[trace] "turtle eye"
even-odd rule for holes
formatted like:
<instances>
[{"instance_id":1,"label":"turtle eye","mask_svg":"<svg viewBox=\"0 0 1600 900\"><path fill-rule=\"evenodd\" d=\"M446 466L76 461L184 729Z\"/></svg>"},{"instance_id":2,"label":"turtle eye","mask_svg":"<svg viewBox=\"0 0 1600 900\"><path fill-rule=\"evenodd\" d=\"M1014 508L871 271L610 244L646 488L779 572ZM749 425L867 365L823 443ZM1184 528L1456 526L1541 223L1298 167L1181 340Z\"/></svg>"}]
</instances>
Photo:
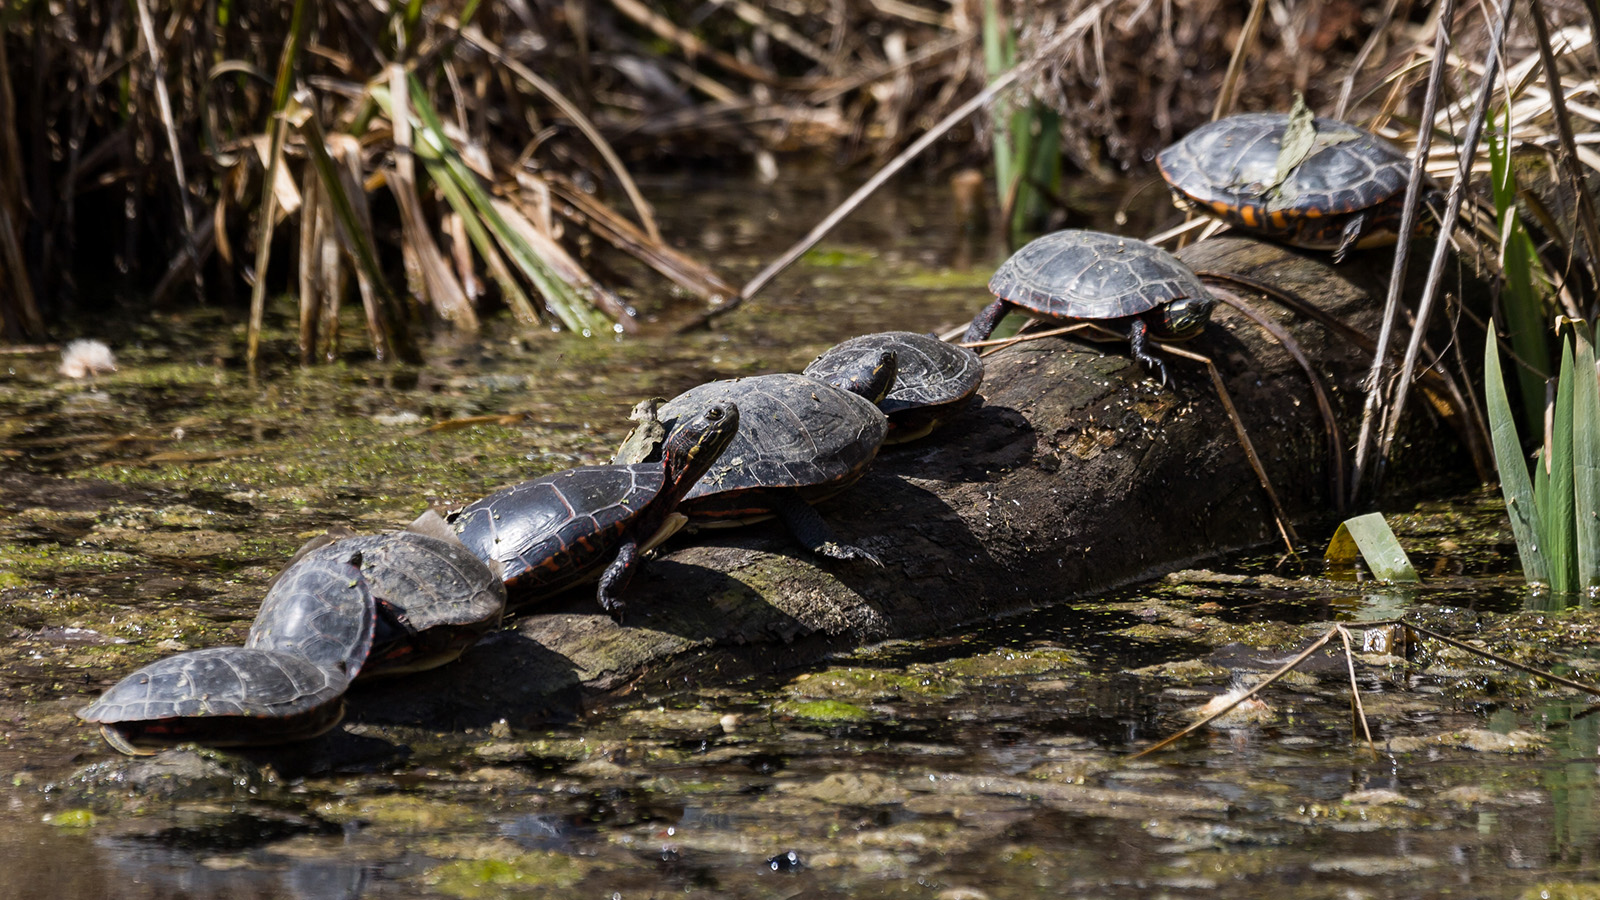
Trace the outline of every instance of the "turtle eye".
<instances>
[{"instance_id":1,"label":"turtle eye","mask_svg":"<svg viewBox=\"0 0 1600 900\"><path fill-rule=\"evenodd\" d=\"M705 412L705 418L713 422L722 420L723 412L721 408L717 407L712 407Z\"/></svg>"}]
</instances>

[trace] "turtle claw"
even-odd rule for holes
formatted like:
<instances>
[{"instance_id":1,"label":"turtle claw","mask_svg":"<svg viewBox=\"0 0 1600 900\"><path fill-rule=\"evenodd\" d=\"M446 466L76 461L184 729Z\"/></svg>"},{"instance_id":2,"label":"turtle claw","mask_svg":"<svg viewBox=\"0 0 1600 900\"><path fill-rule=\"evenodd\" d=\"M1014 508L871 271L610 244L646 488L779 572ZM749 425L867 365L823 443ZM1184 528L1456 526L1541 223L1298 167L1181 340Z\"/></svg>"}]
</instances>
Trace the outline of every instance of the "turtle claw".
<instances>
[{"instance_id":1,"label":"turtle claw","mask_svg":"<svg viewBox=\"0 0 1600 900\"><path fill-rule=\"evenodd\" d=\"M818 552L833 559L846 560L866 560L881 568L885 565L877 556L862 548L833 541L828 541L815 548Z\"/></svg>"},{"instance_id":2,"label":"turtle claw","mask_svg":"<svg viewBox=\"0 0 1600 900\"><path fill-rule=\"evenodd\" d=\"M600 590L597 594L597 600L602 610L608 614L613 621L619 626L626 625L625 616L627 605L625 601L615 594Z\"/></svg>"},{"instance_id":3,"label":"turtle claw","mask_svg":"<svg viewBox=\"0 0 1600 900\"><path fill-rule=\"evenodd\" d=\"M1136 360L1159 374L1162 386L1166 387L1168 383L1168 373L1164 361L1149 351L1150 342L1148 336L1148 326L1140 319L1135 318L1130 326L1129 337L1131 353Z\"/></svg>"}]
</instances>

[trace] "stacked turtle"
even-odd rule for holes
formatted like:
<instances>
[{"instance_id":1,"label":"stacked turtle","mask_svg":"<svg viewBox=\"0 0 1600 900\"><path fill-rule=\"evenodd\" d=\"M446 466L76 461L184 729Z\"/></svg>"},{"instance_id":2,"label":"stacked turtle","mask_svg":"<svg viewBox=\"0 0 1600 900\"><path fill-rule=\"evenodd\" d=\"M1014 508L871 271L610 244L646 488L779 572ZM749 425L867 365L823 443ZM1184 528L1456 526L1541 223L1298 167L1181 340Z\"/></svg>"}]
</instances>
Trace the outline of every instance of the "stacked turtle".
<instances>
[{"instance_id":1,"label":"stacked turtle","mask_svg":"<svg viewBox=\"0 0 1600 900\"><path fill-rule=\"evenodd\" d=\"M413 530L370 536L329 533L307 542L271 584L243 647L208 648L167 657L133 672L77 715L99 725L109 744L127 754L145 754L186 740L220 747L283 743L321 735L342 721L345 692L355 679L432 668L454 659L465 647L499 623L506 602L501 577L451 536L434 515L426 515L411 527L435 532L436 537Z\"/></svg>"},{"instance_id":2,"label":"stacked turtle","mask_svg":"<svg viewBox=\"0 0 1600 900\"><path fill-rule=\"evenodd\" d=\"M972 401L983 374L976 354L922 334L891 332L851 339L818 357L803 375L781 374L706 383L662 404L643 404L645 421L611 464L573 468L497 491L442 518L430 511L400 533L367 536L330 532L306 543L272 582L243 647L208 648L167 657L130 674L78 715L100 726L109 743L122 752L144 754L185 740L219 746L269 745L315 737L341 722L346 691L354 680L441 666L498 624L505 609L530 606L595 580L600 607L620 618L625 608L624 592L649 551L685 524L725 527L777 516L804 545L830 558L878 561L869 551L839 542L810 504L845 490L861 476L884 443L917 439Z\"/></svg>"},{"instance_id":3,"label":"stacked turtle","mask_svg":"<svg viewBox=\"0 0 1600 900\"><path fill-rule=\"evenodd\" d=\"M1254 113L1224 118L1197 129L1157 156L1178 207L1212 216L1236 228L1298 247L1331 251L1337 263L1352 249L1395 240L1411 165L1401 150L1357 126L1305 114ZM1022 310L1038 318L1126 335L1134 357L1167 380L1165 364L1150 352L1149 340L1179 341L1201 333L1216 303L1190 269L1175 257L1143 241L1094 231L1067 230L1044 235L1020 249L998 269L988 285L997 299L974 317L963 342L983 342L1010 310ZM1423 202L1434 208L1439 194L1431 186Z\"/></svg>"}]
</instances>

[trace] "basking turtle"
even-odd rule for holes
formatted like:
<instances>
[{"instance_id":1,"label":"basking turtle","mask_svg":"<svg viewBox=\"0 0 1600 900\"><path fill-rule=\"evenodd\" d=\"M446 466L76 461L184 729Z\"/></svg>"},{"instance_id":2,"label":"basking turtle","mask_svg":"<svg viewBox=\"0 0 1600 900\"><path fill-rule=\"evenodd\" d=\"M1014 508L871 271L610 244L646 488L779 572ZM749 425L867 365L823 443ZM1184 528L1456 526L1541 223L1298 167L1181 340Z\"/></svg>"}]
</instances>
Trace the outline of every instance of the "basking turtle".
<instances>
[{"instance_id":1,"label":"basking turtle","mask_svg":"<svg viewBox=\"0 0 1600 900\"><path fill-rule=\"evenodd\" d=\"M981 361L975 351L939 340L935 336L905 331L892 331L858 336L840 343L821 354L804 371L804 375L848 389L839 378L859 372L863 360L874 359L887 349L896 354L896 372L891 390L876 404L890 419L886 445L911 441L929 434L938 424L971 404L985 373Z\"/></svg>"},{"instance_id":2,"label":"basking turtle","mask_svg":"<svg viewBox=\"0 0 1600 900\"><path fill-rule=\"evenodd\" d=\"M1398 228L1412 163L1400 149L1365 130L1329 118L1312 118L1310 146L1279 161L1291 119L1289 114L1253 113L1228 117L1200 127L1160 153L1157 162L1178 206L1221 219L1235 226L1300 247L1333 251L1336 263L1352 248L1393 241ZM1427 202L1434 204L1438 192L1433 190Z\"/></svg>"},{"instance_id":3,"label":"basking turtle","mask_svg":"<svg viewBox=\"0 0 1600 900\"><path fill-rule=\"evenodd\" d=\"M421 671L449 663L500 622L507 602L503 578L458 540L436 513L440 537L411 531L341 539L339 546L361 554L361 568L379 605L374 646L360 677Z\"/></svg>"},{"instance_id":4,"label":"basking turtle","mask_svg":"<svg viewBox=\"0 0 1600 900\"><path fill-rule=\"evenodd\" d=\"M846 377L843 381L858 383L860 395L797 374L776 374L706 383L679 395L660 407L660 418L673 436L705 409L736 402L742 411L742 425L732 445L685 497L680 507L691 523L706 527L738 525L778 516L798 541L817 553L840 559L878 559L866 550L837 542L828 526L810 505L840 492L858 480L877 453L888 431L888 420L875 404L886 394L895 376L896 354L885 349L860 366L862 377Z\"/></svg>"},{"instance_id":5,"label":"basking turtle","mask_svg":"<svg viewBox=\"0 0 1600 900\"><path fill-rule=\"evenodd\" d=\"M76 712L80 718L99 725L109 745L128 755L147 755L179 743L193 742L213 746L246 746L284 743L318 736L336 726L343 717L343 696L349 681L343 673L318 665L302 656L270 650L227 647L186 652L159 660L128 675L93 703Z\"/></svg>"},{"instance_id":6,"label":"basking turtle","mask_svg":"<svg viewBox=\"0 0 1600 900\"><path fill-rule=\"evenodd\" d=\"M665 440L660 461L573 468L502 490L449 515L446 519L461 542L480 559L497 561L503 568L506 587L514 603L524 604L545 598L598 577L597 599L607 611L619 616L625 605L621 595L647 552L682 526L684 518L674 515L682 498L724 452L740 430L741 412L733 403L718 403L699 410Z\"/></svg>"},{"instance_id":7,"label":"basking turtle","mask_svg":"<svg viewBox=\"0 0 1600 900\"><path fill-rule=\"evenodd\" d=\"M363 554L341 540L319 545L320 537L309 543L272 582L247 638L245 648L272 651L298 656L352 681L360 673L372 649L377 625L378 605L370 585L362 571Z\"/></svg>"},{"instance_id":8,"label":"basking turtle","mask_svg":"<svg viewBox=\"0 0 1600 900\"><path fill-rule=\"evenodd\" d=\"M1023 247L999 267L988 286L998 299L976 315L962 340L967 343L985 340L1004 316L1013 309L1058 322L1092 322L1114 332L1127 333L1134 357L1159 372L1164 384L1168 378L1164 363L1148 351L1148 338L1172 341L1194 337L1205 327L1216 302L1190 269L1172 255L1144 241L1088 230L1064 230L1041 236Z\"/></svg>"}]
</instances>

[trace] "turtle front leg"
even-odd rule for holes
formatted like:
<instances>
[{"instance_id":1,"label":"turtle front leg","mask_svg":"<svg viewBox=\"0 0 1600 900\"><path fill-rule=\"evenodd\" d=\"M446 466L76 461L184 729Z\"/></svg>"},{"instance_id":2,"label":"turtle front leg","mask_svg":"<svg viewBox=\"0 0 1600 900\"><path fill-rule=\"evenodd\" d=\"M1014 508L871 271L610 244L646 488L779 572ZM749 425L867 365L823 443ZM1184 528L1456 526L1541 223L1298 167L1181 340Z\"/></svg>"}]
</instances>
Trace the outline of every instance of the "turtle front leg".
<instances>
[{"instance_id":1,"label":"turtle front leg","mask_svg":"<svg viewBox=\"0 0 1600 900\"><path fill-rule=\"evenodd\" d=\"M1335 264L1342 263L1348 252L1354 248L1361 237L1366 225L1366 214L1357 214L1352 216L1345 226L1341 234L1340 243L1334 251L1332 259Z\"/></svg>"},{"instance_id":2,"label":"turtle front leg","mask_svg":"<svg viewBox=\"0 0 1600 900\"><path fill-rule=\"evenodd\" d=\"M622 544L615 559L609 564L601 576L597 590L597 601L620 625L626 604L621 596L640 566L642 559L637 539L630 538Z\"/></svg>"},{"instance_id":3,"label":"turtle front leg","mask_svg":"<svg viewBox=\"0 0 1600 900\"><path fill-rule=\"evenodd\" d=\"M882 563L875 555L862 548L839 542L829 526L811 506L796 493L790 490L776 492L773 504L774 512L795 539L817 554L840 560L863 559L881 567Z\"/></svg>"},{"instance_id":4,"label":"turtle front leg","mask_svg":"<svg viewBox=\"0 0 1600 900\"><path fill-rule=\"evenodd\" d=\"M1149 329L1147 324L1141 317L1134 317L1129 329L1129 340L1132 354L1135 359L1159 373L1163 387L1168 383L1168 374L1164 361L1149 352Z\"/></svg>"},{"instance_id":5,"label":"turtle front leg","mask_svg":"<svg viewBox=\"0 0 1600 900\"><path fill-rule=\"evenodd\" d=\"M962 338L962 343L969 343L986 340L1009 310L1010 305L1006 300L997 299L976 315Z\"/></svg>"}]
</instances>

